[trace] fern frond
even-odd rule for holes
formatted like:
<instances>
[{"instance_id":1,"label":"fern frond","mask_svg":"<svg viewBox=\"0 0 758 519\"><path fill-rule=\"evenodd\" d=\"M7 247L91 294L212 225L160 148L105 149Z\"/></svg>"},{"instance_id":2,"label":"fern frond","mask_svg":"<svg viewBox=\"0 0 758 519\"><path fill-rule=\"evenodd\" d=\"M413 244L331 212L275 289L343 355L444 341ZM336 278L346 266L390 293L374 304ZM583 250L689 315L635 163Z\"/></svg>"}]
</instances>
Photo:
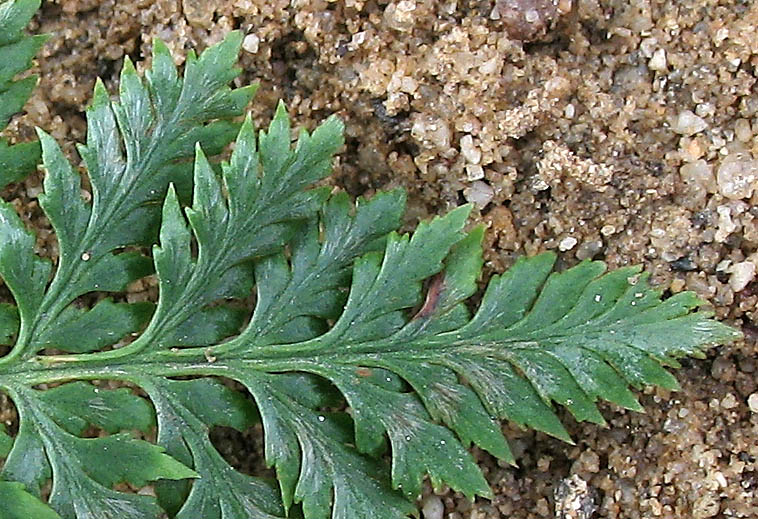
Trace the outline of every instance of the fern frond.
<instances>
[{"instance_id":1,"label":"fern frond","mask_svg":"<svg viewBox=\"0 0 758 519\"><path fill-rule=\"evenodd\" d=\"M37 83L38 77L34 75L29 75L22 79L15 79L17 75L30 68L32 60L47 39L46 35L28 36L23 32L40 5L40 0L7 0L0 3L0 131L6 127L11 117L22 109ZM40 148L37 142L21 143L11 146L4 140L0 138L0 188L20 180L36 168L40 158Z\"/></svg>"},{"instance_id":2,"label":"fern frond","mask_svg":"<svg viewBox=\"0 0 758 519\"><path fill-rule=\"evenodd\" d=\"M468 449L473 444L510 463L516 462L499 425L503 419L570 441L554 409L563 405L578 421L605 422L596 405L600 399L640 411L633 390L649 384L677 388L669 371L683 355L702 357L706 347L738 339L739 333L714 319L691 292L664 299L637 267L607 272L604 263L590 260L556 273L552 252L518 260L509 271L490 280L477 310L469 310L482 266L482 227L467 231L468 205L419 225L413 234L399 234L406 196L397 190L351 204L345 194L311 186L328 175L333 157L343 144L341 122L334 116L310 133L301 130L294 146L286 110L281 103L269 128L256 135L250 117L240 126L228 120L240 114L254 92L228 88L241 36L236 32L198 57L190 56L181 80L164 45L155 43L153 69L142 79L126 61L118 101L111 101L99 82L88 115L88 143L80 147L93 190L92 204L81 199L81 179L50 136L40 132L46 176L41 204L57 235L60 255L56 264L35 254L35 240L9 203L0 204L0 274L17 304L0 306L0 336L13 346L0 360L0 389L12 399L19 412L19 430L13 437L1 428L0 517L154 519L164 514L181 519L270 519L301 514L307 519L396 519L412 515L425 477L437 488L446 485L470 497L493 495ZM236 472L215 448L208 435L216 425L244 430L260 421L264 430L266 462L276 470L277 482ZM86 308L78 297L96 292L121 292L131 282L155 271L159 289L158 303L117 302L107 297ZM215 165L208 159L237 134L230 161ZM123 485L154 486L156 497L123 491ZM190 205L183 204L178 188L193 184ZM158 427L155 443L133 437L151 433ZM120 383L118 390L98 383L105 379ZM50 497L43 503L43 489L51 481ZM152 257L139 252L152 244ZM244 385L241 392L223 380ZM255 294L254 309L244 305Z\"/></svg>"}]
</instances>

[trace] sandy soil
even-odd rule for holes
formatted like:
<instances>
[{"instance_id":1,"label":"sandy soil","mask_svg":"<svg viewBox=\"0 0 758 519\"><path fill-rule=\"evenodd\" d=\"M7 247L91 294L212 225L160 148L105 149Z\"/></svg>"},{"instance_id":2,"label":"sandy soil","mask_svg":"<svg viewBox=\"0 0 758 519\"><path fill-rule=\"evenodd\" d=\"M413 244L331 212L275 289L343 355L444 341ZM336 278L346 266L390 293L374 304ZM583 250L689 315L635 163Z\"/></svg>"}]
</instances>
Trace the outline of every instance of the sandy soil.
<instances>
[{"instance_id":1,"label":"sandy soil","mask_svg":"<svg viewBox=\"0 0 758 519\"><path fill-rule=\"evenodd\" d=\"M586 258L604 259L611 267L641 263L654 274L654 282L672 293L692 289L714 306L717 316L745 330L746 342L712 350L705 361L686 361L677 374L682 392L647 390L640 397L648 413L639 415L605 405L606 428L575 423L565 415L575 446L505 425L520 467L502 466L485 454L476 453L497 497L470 503L451 492L423 500L428 518L662 518L758 517L755 494L758 483L758 387L756 383L758 199L758 100L756 86L758 4L745 0L401 0L392 2L371 0L60 0L46 3L31 30L54 35L39 56L40 88L6 133L13 139L31 138L35 124L52 133L73 157L73 145L85 138L84 110L97 76L114 92L124 55L138 61L149 55L152 39L159 36L180 56L190 48L202 49L235 28L245 31L241 83L262 83L252 110L259 125L267 121L279 97L285 100L297 125L312 127L328 114L339 113L347 124L347 144L330 182L358 196L401 184L410 192L407 226L470 200L478 206L471 221L486 224L486 275L504 270L520 255L556 249L564 266ZM41 190L39 175L5 192L39 231L42 246L51 240L34 198ZM246 466L259 464L259 454L244 439L221 434L216 438L229 457Z\"/></svg>"}]
</instances>

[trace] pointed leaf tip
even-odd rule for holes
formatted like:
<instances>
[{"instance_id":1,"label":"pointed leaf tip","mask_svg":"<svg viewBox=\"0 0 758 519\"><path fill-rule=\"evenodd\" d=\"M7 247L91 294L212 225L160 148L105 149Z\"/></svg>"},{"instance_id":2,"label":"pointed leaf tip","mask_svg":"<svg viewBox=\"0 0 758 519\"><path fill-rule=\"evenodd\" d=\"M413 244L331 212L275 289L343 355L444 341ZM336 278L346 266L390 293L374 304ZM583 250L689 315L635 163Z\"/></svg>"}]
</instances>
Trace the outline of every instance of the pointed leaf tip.
<instances>
[{"instance_id":1,"label":"pointed leaf tip","mask_svg":"<svg viewBox=\"0 0 758 519\"><path fill-rule=\"evenodd\" d=\"M170 51L167 45L162 39L158 38L153 38L152 42L153 44L153 56L162 55L162 56L166 55L170 55Z\"/></svg>"},{"instance_id":2,"label":"pointed leaf tip","mask_svg":"<svg viewBox=\"0 0 758 519\"><path fill-rule=\"evenodd\" d=\"M134 64L128 55L124 57L121 73L122 78L127 75L136 75L137 73L136 69Z\"/></svg>"},{"instance_id":3,"label":"pointed leaf tip","mask_svg":"<svg viewBox=\"0 0 758 519\"><path fill-rule=\"evenodd\" d=\"M232 47L236 47L238 51L241 47L243 39L243 33L238 29L229 32L225 37L222 43L227 44Z\"/></svg>"}]
</instances>

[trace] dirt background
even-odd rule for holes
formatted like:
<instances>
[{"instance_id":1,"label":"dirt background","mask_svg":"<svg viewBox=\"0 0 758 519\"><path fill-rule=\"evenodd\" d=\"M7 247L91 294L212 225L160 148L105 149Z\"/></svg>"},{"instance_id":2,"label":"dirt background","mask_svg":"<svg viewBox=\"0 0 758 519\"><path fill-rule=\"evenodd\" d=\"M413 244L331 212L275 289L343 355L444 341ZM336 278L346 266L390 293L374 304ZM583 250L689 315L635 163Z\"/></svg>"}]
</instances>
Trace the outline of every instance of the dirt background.
<instances>
[{"instance_id":1,"label":"dirt background","mask_svg":"<svg viewBox=\"0 0 758 519\"><path fill-rule=\"evenodd\" d=\"M562 413L577 445L568 445L539 434L503 425L517 455L518 469L502 465L485 454L475 453L497 497L472 504L451 492L423 498L425 518L662 518L758 517L758 398L756 378L758 227L758 100L756 88L758 4L747 0L402 0L390 2L379 0L60 0L46 1L30 30L53 34L37 60L41 87L5 133L14 141L32 138L34 125L51 132L70 153L86 137L84 111L98 75L114 93L124 55L138 62L149 56L153 37L161 37L178 56L219 41L232 28L245 31L240 83L261 82L252 110L259 125L267 122L278 99L284 99L296 124L312 128L328 114L337 113L346 121L347 144L330 182L357 196L400 185L410 191L407 226L468 201L477 204L472 221L486 225L486 276L504 270L520 255L556 249L564 266L586 258L604 259L611 267L642 263L660 286L672 293L692 289L714 306L717 316L743 329L747 341L711 350L706 361L687 361L676 374L683 388L675 394L649 388L641 396L646 415L603 405L608 427L578 424ZM48 235L34 198L41 191L40 174L4 192L39 229L43 242ZM230 459L259 459L250 442L223 435L216 439Z\"/></svg>"}]
</instances>

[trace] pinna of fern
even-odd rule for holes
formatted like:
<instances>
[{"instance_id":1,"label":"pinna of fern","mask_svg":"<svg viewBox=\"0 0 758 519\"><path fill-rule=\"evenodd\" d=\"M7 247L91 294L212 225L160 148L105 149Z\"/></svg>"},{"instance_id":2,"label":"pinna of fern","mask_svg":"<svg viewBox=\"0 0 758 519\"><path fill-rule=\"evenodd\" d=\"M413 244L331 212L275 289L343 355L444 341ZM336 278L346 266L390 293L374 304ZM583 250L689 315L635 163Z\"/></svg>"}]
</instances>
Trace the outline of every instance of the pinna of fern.
<instances>
[{"instance_id":1,"label":"pinna of fern","mask_svg":"<svg viewBox=\"0 0 758 519\"><path fill-rule=\"evenodd\" d=\"M28 99L37 82L37 75L28 75L20 80L15 77L29 69L33 58L47 39L46 35L29 36L24 33L25 28L39 7L41 0L15 0L13 1L0 1L0 77L0 132L6 127L12 115L21 110ZM12 182L19 181L36 168L40 158L40 147L38 142L26 142L10 145L5 139L0 139L0 189Z\"/></svg>"},{"instance_id":2,"label":"pinna of fern","mask_svg":"<svg viewBox=\"0 0 758 519\"><path fill-rule=\"evenodd\" d=\"M0 360L0 390L12 399L20 416L16 434L0 431L0 500L0 519L34 516L44 518L143 518L216 519L281 517L395 519L412 515L425 476L436 489L445 484L469 497L493 495L468 449L472 444L511 464L516 462L500 429L503 419L570 441L553 408L562 405L578 420L604 424L595 402L606 400L632 410L642 409L630 389L652 384L674 389L677 381L665 370L684 355L701 356L707 346L737 339L738 333L713 319L691 292L664 299L636 266L605 273L603 262L587 261L558 273L552 252L518 260L505 274L492 277L476 310L468 309L482 266L482 227L467 229L468 205L419 225L412 234L397 233L405 208L405 194L397 189L351 203L347 194L312 185L329 175L333 157L343 144L341 121L332 116L311 133L301 130L293 147L289 119L282 103L267 130L256 133L249 117L240 125L233 122L252 98L253 88L229 89L242 35L236 32L198 57L191 55L181 78L165 46L156 41L152 68L142 79L127 60L116 101L98 84L88 115L88 143L79 147L92 187L92 203L81 199L81 179L52 138L41 131L45 191L39 200L55 231L61 252L55 265L35 253L35 239L8 202L0 205L0 274L16 302L0 307L0 334L10 349ZM258 421L263 425L266 463L275 469L276 481L245 475L231 467L209 440L209 429L220 425L245 430ZM154 273L159 287L158 303L130 302L119 296L131 282ZM209 159L233 139L234 149L227 163ZM125 492L123 482L135 488L153 484L155 496ZM158 431L154 443L132 434ZM83 295L94 295L95 305L79 305ZM255 293L252 310L243 304ZM223 380L241 383L242 392Z\"/></svg>"}]
</instances>

